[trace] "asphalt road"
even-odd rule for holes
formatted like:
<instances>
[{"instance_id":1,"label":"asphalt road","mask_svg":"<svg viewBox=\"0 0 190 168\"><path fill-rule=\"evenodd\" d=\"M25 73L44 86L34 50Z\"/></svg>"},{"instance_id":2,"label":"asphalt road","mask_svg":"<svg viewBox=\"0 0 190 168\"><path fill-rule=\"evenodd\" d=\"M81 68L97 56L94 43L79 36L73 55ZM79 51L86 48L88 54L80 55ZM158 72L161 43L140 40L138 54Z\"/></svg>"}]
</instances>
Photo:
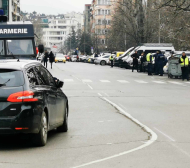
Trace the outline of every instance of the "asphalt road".
<instances>
[{"instance_id":1,"label":"asphalt road","mask_svg":"<svg viewBox=\"0 0 190 168\"><path fill-rule=\"evenodd\" d=\"M52 74L65 82L63 90L69 98L70 111L69 118L69 131L66 133L57 133L56 130L49 133L47 146L39 148L32 146L29 139L25 137L12 137L0 139L0 167L5 168L63 168L78 167L103 168L176 168L190 168L190 108L190 83L175 79L168 79L167 76L162 77L156 76L151 77L143 74L123 69L82 63L73 63L67 62L66 64L60 63L55 64L52 70L48 68Z\"/></svg>"}]
</instances>

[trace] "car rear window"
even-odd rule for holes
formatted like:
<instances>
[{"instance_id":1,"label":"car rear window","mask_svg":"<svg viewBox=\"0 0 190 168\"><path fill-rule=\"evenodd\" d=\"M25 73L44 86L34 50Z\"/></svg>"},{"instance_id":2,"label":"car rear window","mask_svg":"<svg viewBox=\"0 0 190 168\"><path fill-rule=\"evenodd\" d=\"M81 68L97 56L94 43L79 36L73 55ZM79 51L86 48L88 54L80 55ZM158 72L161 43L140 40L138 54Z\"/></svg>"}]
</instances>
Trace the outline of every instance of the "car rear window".
<instances>
[{"instance_id":1,"label":"car rear window","mask_svg":"<svg viewBox=\"0 0 190 168\"><path fill-rule=\"evenodd\" d=\"M21 71L14 70L0 69L0 86L3 85L5 87L15 87L22 86L24 83L24 79L23 72Z\"/></svg>"}]
</instances>

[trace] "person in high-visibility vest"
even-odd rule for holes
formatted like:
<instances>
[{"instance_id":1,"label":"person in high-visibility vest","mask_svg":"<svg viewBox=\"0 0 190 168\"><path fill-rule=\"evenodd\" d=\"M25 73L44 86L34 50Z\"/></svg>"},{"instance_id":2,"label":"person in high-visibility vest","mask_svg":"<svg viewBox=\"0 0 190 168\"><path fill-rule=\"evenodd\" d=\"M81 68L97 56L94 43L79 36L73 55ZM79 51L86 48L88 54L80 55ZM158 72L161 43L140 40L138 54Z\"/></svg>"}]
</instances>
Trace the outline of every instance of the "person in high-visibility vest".
<instances>
[{"instance_id":1,"label":"person in high-visibility vest","mask_svg":"<svg viewBox=\"0 0 190 168\"><path fill-rule=\"evenodd\" d=\"M152 53L148 53L146 57L146 59L148 63L148 75L152 75L152 66L153 58Z\"/></svg>"},{"instance_id":2,"label":"person in high-visibility vest","mask_svg":"<svg viewBox=\"0 0 190 168\"><path fill-rule=\"evenodd\" d=\"M109 58L109 59L111 62L111 68L113 68L113 64L114 58L112 53Z\"/></svg>"},{"instance_id":3,"label":"person in high-visibility vest","mask_svg":"<svg viewBox=\"0 0 190 168\"><path fill-rule=\"evenodd\" d=\"M182 74L182 79L184 82L184 79L188 79L186 80L189 81L189 58L187 57L185 52L183 52L181 57L179 59L179 63L181 64Z\"/></svg>"}]
</instances>

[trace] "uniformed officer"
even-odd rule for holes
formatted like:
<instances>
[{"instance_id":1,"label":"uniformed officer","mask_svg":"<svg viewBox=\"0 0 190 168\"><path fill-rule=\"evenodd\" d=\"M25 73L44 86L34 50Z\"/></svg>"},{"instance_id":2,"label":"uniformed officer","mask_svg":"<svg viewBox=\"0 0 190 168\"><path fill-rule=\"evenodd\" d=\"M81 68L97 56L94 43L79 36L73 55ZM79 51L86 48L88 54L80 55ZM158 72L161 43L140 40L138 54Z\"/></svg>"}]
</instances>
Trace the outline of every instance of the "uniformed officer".
<instances>
[{"instance_id":1,"label":"uniformed officer","mask_svg":"<svg viewBox=\"0 0 190 168\"><path fill-rule=\"evenodd\" d=\"M157 58L158 58L158 68L159 76L163 76L163 69L165 62L165 58L164 54L160 53L162 52L160 51Z\"/></svg>"},{"instance_id":2,"label":"uniformed officer","mask_svg":"<svg viewBox=\"0 0 190 168\"><path fill-rule=\"evenodd\" d=\"M182 79L184 82L184 79L188 79L186 80L189 81L189 69L188 71L189 67L188 69L189 64L189 60L188 57L187 57L185 52L183 52L181 57L179 59L179 63L181 63L182 75Z\"/></svg>"},{"instance_id":3,"label":"uniformed officer","mask_svg":"<svg viewBox=\"0 0 190 168\"><path fill-rule=\"evenodd\" d=\"M146 59L148 63L148 75L150 75L151 77L152 73L152 64L154 56L153 58L152 53L148 53L146 57Z\"/></svg>"},{"instance_id":4,"label":"uniformed officer","mask_svg":"<svg viewBox=\"0 0 190 168\"><path fill-rule=\"evenodd\" d=\"M114 58L112 53L109 58L109 59L111 62L111 68L113 68L113 64Z\"/></svg>"},{"instance_id":5,"label":"uniformed officer","mask_svg":"<svg viewBox=\"0 0 190 168\"><path fill-rule=\"evenodd\" d=\"M158 66L158 58L159 52L158 50L154 56L155 61L154 68L155 75L158 75L159 72L158 69L159 71Z\"/></svg>"},{"instance_id":6,"label":"uniformed officer","mask_svg":"<svg viewBox=\"0 0 190 168\"><path fill-rule=\"evenodd\" d=\"M135 53L130 56L133 58L133 62L132 73L134 70L136 66L136 68L138 73L138 58L139 60L138 52L136 50Z\"/></svg>"}]
</instances>

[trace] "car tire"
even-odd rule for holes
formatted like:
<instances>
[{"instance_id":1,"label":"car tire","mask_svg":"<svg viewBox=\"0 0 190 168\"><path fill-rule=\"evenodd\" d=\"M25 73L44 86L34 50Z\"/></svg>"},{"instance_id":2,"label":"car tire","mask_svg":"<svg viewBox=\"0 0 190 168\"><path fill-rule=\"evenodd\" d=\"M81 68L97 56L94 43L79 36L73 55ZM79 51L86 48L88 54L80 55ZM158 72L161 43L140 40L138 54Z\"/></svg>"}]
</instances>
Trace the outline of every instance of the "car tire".
<instances>
[{"instance_id":1,"label":"car tire","mask_svg":"<svg viewBox=\"0 0 190 168\"><path fill-rule=\"evenodd\" d=\"M103 66L106 65L106 61L101 61L100 64L101 65Z\"/></svg>"},{"instance_id":2,"label":"car tire","mask_svg":"<svg viewBox=\"0 0 190 168\"><path fill-rule=\"evenodd\" d=\"M57 129L58 132L67 132L68 130L68 108L66 108L66 111L64 115L65 115L64 118L64 120L63 125L62 125L59 127Z\"/></svg>"},{"instance_id":3,"label":"car tire","mask_svg":"<svg viewBox=\"0 0 190 168\"><path fill-rule=\"evenodd\" d=\"M47 142L48 126L48 122L47 117L45 112L43 112L42 115L40 127L40 130L38 134L34 135L34 141L35 145L40 146L45 146Z\"/></svg>"}]
</instances>

